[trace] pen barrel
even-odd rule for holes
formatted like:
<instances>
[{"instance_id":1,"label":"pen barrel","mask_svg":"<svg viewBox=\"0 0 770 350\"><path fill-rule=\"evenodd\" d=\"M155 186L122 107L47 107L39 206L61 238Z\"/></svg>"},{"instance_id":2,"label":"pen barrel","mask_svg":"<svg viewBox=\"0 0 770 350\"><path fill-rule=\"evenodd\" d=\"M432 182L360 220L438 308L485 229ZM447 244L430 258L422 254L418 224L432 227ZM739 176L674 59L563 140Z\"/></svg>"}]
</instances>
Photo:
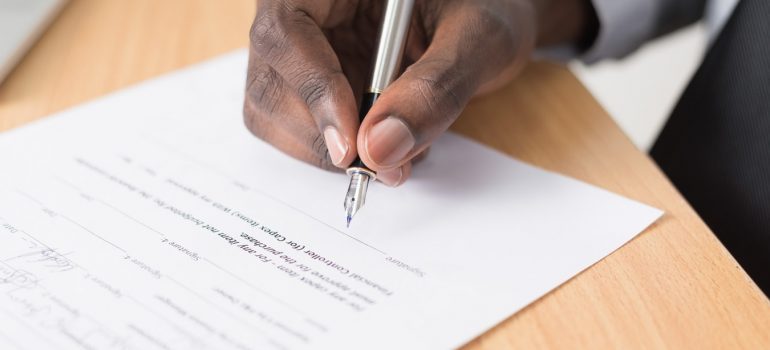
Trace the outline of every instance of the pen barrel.
<instances>
[{"instance_id":1,"label":"pen barrel","mask_svg":"<svg viewBox=\"0 0 770 350\"><path fill-rule=\"evenodd\" d=\"M362 122L380 95L397 76L401 67L402 59L412 15L415 0L387 0L383 17L380 28L376 54L374 59L372 77L368 91L364 94L359 112L359 120ZM359 168L369 170L358 156L348 169Z\"/></svg>"},{"instance_id":2,"label":"pen barrel","mask_svg":"<svg viewBox=\"0 0 770 350\"><path fill-rule=\"evenodd\" d=\"M362 122L380 95L380 93L370 92L363 95L363 98L361 102L361 106L359 112L359 120ZM368 169L364 164L358 156L356 158L349 168L361 168Z\"/></svg>"},{"instance_id":3,"label":"pen barrel","mask_svg":"<svg viewBox=\"0 0 770 350\"><path fill-rule=\"evenodd\" d=\"M378 41L376 55L374 60L373 71L369 91L377 93L381 93L395 78L400 71L403 53L406 43L414 5L414 0L387 0L386 7L381 24Z\"/></svg>"}]
</instances>

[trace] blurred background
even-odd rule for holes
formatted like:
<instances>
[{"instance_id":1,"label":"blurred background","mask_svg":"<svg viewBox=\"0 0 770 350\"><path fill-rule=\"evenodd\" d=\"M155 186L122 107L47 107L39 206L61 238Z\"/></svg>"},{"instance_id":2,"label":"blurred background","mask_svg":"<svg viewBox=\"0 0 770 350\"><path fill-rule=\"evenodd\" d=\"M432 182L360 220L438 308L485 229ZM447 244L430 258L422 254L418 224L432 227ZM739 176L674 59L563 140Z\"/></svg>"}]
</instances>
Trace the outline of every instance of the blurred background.
<instances>
[{"instance_id":1,"label":"blurred background","mask_svg":"<svg viewBox=\"0 0 770 350\"><path fill-rule=\"evenodd\" d=\"M649 43L632 55L621 60L602 62L589 67L577 61L569 65L571 69L630 137L637 147L645 151L649 150L666 119L698 65L706 49L708 28L703 24L696 24L678 32ZM22 58L25 52L32 46L68 1L64 0L0 0L0 82ZM79 2L72 2L69 6L77 6Z\"/></svg>"},{"instance_id":2,"label":"blurred background","mask_svg":"<svg viewBox=\"0 0 770 350\"><path fill-rule=\"evenodd\" d=\"M616 121L637 147L645 151L649 150L703 57L708 43L708 29L705 24L699 23L649 43L640 50L621 60L603 62L589 66L576 62L570 63L570 68Z\"/></svg>"}]
</instances>

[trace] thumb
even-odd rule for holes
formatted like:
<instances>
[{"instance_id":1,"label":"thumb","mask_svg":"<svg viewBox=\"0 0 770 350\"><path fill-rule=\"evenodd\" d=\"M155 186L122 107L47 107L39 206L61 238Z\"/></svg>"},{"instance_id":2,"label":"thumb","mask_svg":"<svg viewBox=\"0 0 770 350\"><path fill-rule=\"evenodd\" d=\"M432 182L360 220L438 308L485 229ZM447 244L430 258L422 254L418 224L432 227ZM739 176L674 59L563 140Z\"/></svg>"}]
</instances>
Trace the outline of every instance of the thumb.
<instances>
[{"instance_id":1,"label":"thumb","mask_svg":"<svg viewBox=\"0 0 770 350\"><path fill-rule=\"evenodd\" d=\"M511 46L511 35L500 35L500 26L482 16L469 16L463 15L441 21L437 27L430 46L419 60L408 68L403 75L387 88L378 99L361 124L357 138L358 153L364 163L373 170L379 172L398 168L408 163L424 150L456 120L470 99L484 82L493 78L514 60L517 50ZM467 28L477 29L469 32Z\"/></svg>"},{"instance_id":2,"label":"thumb","mask_svg":"<svg viewBox=\"0 0 770 350\"><path fill-rule=\"evenodd\" d=\"M422 60L414 65L382 94L365 118L360 128L357 141L361 158L372 170L381 171L400 167L422 151L454 122L473 93L470 82L452 74L453 69L451 61L428 61Z\"/></svg>"}]
</instances>

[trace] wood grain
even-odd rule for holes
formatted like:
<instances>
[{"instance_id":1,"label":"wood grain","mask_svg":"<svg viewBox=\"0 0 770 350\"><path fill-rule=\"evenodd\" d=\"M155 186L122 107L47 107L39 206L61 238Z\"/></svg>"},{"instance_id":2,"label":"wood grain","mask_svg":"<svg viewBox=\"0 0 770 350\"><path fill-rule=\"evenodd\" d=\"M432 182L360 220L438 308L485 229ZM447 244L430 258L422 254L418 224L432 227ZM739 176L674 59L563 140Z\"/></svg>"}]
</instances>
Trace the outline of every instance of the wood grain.
<instances>
[{"instance_id":1,"label":"wood grain","mask_svg":"<svg viewBox=\"0 0 770 350\"><path fill-rule=\"evenodd\" d=\"M665 210L665 217L630 243L469 344L467 349L540 348L692 348L725 348L770 349L770 303L645 154L639 152L577 80L562 66L541 63L531 65L520 79L499 92L473 102L453 129L524 161L577 178ZM248 30L256 3L248 0L73 0L47 33L0 88L0 130L10 129L145 79L248 45Z\"/></svg>"}]
</instances>

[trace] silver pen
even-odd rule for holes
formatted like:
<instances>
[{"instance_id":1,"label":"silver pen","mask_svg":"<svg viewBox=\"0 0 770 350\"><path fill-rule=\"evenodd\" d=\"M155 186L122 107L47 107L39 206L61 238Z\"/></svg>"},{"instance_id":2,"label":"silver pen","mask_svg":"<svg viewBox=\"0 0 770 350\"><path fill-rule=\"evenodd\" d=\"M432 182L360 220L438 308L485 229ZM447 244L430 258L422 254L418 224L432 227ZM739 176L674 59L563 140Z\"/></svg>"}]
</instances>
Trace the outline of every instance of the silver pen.
<instances>
[{"instance_id":1,"label":"silver pen","mask_svg":"<svg viewBox=\"0 0 770 350\"><path fill-rule=\"evenodd\" d=\"M385 11L381 25L371 82L367 91L363 97L358 118L362 121L385 88L395 79L400 69L415 0L387 0ZM348 228L352 219L365 203L369 182L376 178L376 174L365 166L360 158L356 159L346 171L350 177L350 181L344 203Z\"/></svg>"}]
</instances>

